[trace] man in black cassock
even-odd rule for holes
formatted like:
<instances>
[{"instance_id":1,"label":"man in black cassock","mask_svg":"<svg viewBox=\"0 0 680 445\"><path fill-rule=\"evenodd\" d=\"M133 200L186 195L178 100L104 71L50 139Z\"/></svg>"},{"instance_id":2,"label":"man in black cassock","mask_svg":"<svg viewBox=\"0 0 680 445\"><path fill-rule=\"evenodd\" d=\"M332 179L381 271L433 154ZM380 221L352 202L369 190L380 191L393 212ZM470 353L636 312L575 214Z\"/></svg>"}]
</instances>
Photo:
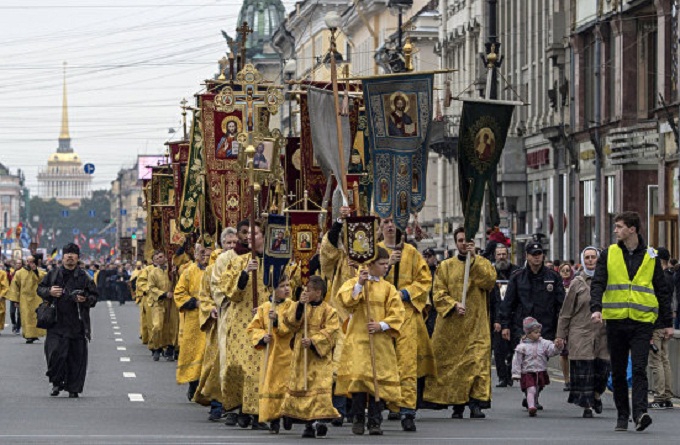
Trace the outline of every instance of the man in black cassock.
<instances>
[{"instance_id":1,"label":"man in black cassock","mask_svg":"<svg viewBox=\"0 0 680 445\"><path fill-rule=\"evenodd\" d=\"M53 386L50 396L57 396L62 391L67 391L70 398L76 398L83 390L87 367L87 344L91 337L91 332L89 310L96 305L98 295L96 286L87 273L78 267L80 250L77 245L70 243L63 247L63 260L61 266L53 269L46 275L38 286L37 293L42 299L56 304L57 312L57 321L52 327L48 328L45 343L45 352L47 364L47 375Z\"/></svg>"}]
</instances>

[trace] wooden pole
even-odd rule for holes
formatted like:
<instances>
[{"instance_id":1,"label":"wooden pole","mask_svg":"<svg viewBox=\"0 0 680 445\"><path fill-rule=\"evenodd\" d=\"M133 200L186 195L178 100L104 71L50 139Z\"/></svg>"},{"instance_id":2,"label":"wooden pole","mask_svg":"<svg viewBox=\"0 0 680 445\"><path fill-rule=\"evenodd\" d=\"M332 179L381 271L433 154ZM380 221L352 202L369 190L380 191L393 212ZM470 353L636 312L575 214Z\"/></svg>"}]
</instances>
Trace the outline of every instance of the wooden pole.
<instances>
[{"instance_id":1,"label":"wooden pole","mask_svg":"<svg viewBox=\"0 0 680 445\"><path fill-rule=\"evenodd\" d=\"M308 348L303 348L304 360L304 390L307 391L308 389ZM308 339L308 329L307 312L307 308L308 302L304 304L304 315L303 313L304 321L304 339Z\"/></svg>"},{"instance_id":2,"label":"wooden pole","mask_svg":"<svg viewBox=\"0 0 680 445\"><path fill-rule=\"evenodd\" d=\"M471 260L470 252L468 251L466 255L465 269L464 276L463 287L462 300L462 305L464 309L466 305L466 300L469 284L469 280Z\"/></svg>"},{"instance_id":3,"label":"wooden pole","mask_svg":"<svg viewBox=\"0 0 680 445\"><path fill-rule=\"evenodd\" d=\"M369 343L371 360L373 380L374 386L374 394L376 402L380 402L379 389L376 370L375 350L373 334L369 332ZM366 313L367 321L370 322L372 321L370 307L369 297L369 293L367 290L368 283L371 281L366 281L366 285L363 290L364 292L364 299L366 307Z\"/></svg>"},{"instance_id":4,"label":"wooden pole","mask_svg":"<svg viewBox=\"0 0 680 445\"><path fill-rule=\"evenodd\" d=\"M262 383L264 383L264 379L266 378L266 374L268 366L268 362L270 354L270 349L271 341L266 344L265 357L262 376ZM276 290L274 289L272 296L271 308L276 314L276 296L275 294ZM273 323L272 319L268 317L268 335L271 336L273 331ZM273 281L273 271L270 270L270 283L274 282Z\"/></svg>"}]
</instances>

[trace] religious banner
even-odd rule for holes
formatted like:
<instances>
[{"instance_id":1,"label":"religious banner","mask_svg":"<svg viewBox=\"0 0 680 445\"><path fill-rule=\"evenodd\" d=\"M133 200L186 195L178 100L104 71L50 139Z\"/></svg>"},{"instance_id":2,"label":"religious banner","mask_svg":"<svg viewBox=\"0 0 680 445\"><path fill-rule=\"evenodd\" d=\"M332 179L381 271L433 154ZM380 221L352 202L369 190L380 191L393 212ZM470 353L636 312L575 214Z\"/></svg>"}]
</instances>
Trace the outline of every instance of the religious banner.
<instances>
[{"instance_id":1,"label":"religious banner","mask_svg":"<svg viewBox=\"0 0 680 445\"><path fill-rule=\"evenodd\" d=\"M344 226L344 243L347 248L347 252L349 259L360 264L368 263L374 260L377 255L377 244L379 229L378 217L372 216L365 216L363 217L347 217Z\"/></svg>"},{"instance_id":2,"label":"religious banner","mask_svg":"<svg viewBox=\"0 0 680 445\"><path fill-rule=\"evenodd\" d=\"M286 216L269 213L265 227L264 240L264 271L263 281L266 286L274 288L278 287L280 276L291 258L292 248L289 229Z\"/></svg>"},{"instance_id":3,"label":"religious banner","mask_svg":"<svg viewBox=\"0 0 680 445\"><path fill-rule=\"evenodd\" d=\"M197 211L200 208L204 208L204 184L205 164L203 158L203 140L198 113L195 112L191 130L190 143L188 160L182 188L178 189L178 194L181 194L181 203L178 209L179 221L179 230L184 233L190 233L200 226L200 221L196 221Z\"/></svg>"},{"instance_id":4,"label":"religious banner","mask_svg":"<svg viewBox=\"0 0 680 445\"><path fill-rule=\"evenodd\" d=\"M464 214L464 224L466 240L473 240L479 228L481 211L484 200L485 189L488 182L491 195L489 200L491 223L498 225L499 220L494 188L491 183L496 174L497 166L505 143L515 104L501 101L472 101L466 100L463 104L459 134L459 188Z\"/></svg>"},{"instance_id":5,"label":"religious banner","mask_svg":"<svg viewBox=\"0 0 680 445\"><path fill-rule=\"evenodd\" d=\"M411 214L419 212L424 205L426 194L426 186L428 138L432 117L432 108L433 74L416 74L404 76L377 78L363 80L363 86L369 140L373 170L374 208L379 217L393 217L398 228L405 230Z\"/></svg>"},{"instance_id":6,"label":"religious banner","mask_svg":"<svg viewBox=\"0 0 680 445\"><path fill-rule=\"evenodd\" d=\"M309 263L312 257L316 254L321 232L318 223L319 211L291 210L287 212L290 218L290 239L292 244L293 260L301 264L301 279L302 285L307 285L310 275Z\"/></svg>"},{"instance_id":7,"label":"religious banner","mask_svg":"<svg viewBox=\"0 0 680 445\"><path fill-rule=\"evenodd\" d=\"M174 190L179 192L174 194L175 196L175 200L174 204L177 209L181 208L181 203L183 198L182 193L188 161L189 149L189 142L184 140L179 141L174 141L166 143L169 149L172 169L173 173Z\"/></svg>"}]
</instances>

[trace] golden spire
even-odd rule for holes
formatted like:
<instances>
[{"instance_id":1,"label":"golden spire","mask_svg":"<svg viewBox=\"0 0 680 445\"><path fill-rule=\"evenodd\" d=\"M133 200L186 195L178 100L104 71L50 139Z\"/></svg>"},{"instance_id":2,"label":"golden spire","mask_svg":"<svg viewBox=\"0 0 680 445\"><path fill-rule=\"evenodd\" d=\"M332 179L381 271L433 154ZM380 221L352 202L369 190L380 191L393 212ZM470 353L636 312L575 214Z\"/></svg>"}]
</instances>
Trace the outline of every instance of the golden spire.
<instances>
[{"instance_id":1,"label":"golden spire","mask_svg":"<svg viewBox=\"0 0 680 445\"><path fill-rule=\"evenodd\" d=\"M64 65L63 76L63 94L62 117L61 129L59 139L70 139L69 131L68 112L67 96L66 77L66 66L67 64L64 60L63 67Z\"/></svg>"}]
</instances>

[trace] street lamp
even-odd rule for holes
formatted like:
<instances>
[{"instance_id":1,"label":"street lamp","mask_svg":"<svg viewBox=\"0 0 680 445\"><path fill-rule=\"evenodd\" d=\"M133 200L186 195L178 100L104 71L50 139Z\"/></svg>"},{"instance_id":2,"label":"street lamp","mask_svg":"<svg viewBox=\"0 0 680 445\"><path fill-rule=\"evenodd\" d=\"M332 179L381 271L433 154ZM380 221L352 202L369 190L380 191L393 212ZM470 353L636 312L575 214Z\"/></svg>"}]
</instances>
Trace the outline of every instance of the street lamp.
<instances>
[{"instance_id":1,"label":"street lamp","mask_svg":"<svg viewBox=\"0 0 680 445\"><path fill-rule=\"evenodd\" d=\"M288 137L293 137L292 107L292 101L293 99L291 91L292 89L292 81L296 74L297 65L295 59L291 58L287 62L284 67L284 75L288 83Z\"/></svg>"},{"instance_id":2,"label":"street lamp","mask_svg":"<svg viewBox=\"0 0 680 445\"><path fill-rule=\"evenodd\" d=\"M413 5L413 0L389 0L388 5L389 10L398 16L398 35L397 52L401 52L402 48L402 29L403 25L402 21L403 11L410 9Z\"/></svg>"}]
</instances>

